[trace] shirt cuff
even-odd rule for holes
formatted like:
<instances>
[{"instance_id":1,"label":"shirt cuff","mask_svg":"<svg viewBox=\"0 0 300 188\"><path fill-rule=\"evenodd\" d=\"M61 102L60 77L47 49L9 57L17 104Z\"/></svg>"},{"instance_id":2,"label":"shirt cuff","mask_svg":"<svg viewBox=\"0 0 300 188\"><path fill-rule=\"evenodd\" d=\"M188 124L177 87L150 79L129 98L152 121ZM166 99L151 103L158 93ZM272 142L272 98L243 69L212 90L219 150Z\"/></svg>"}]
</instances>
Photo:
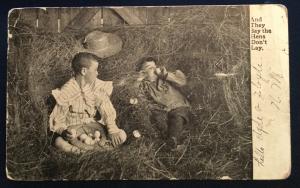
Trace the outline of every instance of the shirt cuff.
<instances>
[{"instance_id":1,"label":"shirt cuff","mask_svg":"<svg viewBox=\"0 0 300 188\"><path fill-rule=\"evenodd\" d=\"M62 127L61 127L57 129L56 128L55 132L61 135L64 130L66 130L66 128Z\"/></svg>"}]
</instances>

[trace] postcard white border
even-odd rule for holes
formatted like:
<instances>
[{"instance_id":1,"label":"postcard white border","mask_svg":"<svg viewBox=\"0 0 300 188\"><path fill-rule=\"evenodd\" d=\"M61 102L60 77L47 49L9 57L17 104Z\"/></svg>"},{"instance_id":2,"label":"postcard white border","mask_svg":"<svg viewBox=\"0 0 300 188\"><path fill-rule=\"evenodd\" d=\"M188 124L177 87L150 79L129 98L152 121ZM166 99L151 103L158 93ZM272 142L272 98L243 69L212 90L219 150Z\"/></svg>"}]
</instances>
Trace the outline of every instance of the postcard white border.
<instances>
[{"instance_id":1,"label":"postcard white border","mask_svg":"<svg viewBox=\"0 0 300 188\"><path fill-rule=\"evenodd\" d=\"M251 89L253 144L253 179L285 179L290 175L291 165L290 121L289 78L288 22L287 9L282 5L250 5L250 40L251 62ZM257 40L253 35L255 32L251 29L261 30L261 33L257 34ZM263 28L271 30L271 33L262 33ZM257 44L252 40L262 41L262 45ZM265 39L260 39L259 35L265 35ZM256 24L266 24L264 25L254 25ZM260 45L264 49L259 49Z\"/></svg>"}]
</instances>

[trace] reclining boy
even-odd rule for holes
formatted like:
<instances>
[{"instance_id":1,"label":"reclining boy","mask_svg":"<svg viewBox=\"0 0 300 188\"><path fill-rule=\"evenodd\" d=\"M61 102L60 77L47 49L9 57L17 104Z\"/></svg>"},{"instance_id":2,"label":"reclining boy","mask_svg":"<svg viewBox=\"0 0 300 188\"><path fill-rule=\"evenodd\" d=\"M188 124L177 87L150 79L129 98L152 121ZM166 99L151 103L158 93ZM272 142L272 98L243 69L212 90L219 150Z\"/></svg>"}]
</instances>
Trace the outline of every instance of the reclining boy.
<instances>
[{"instance_id":1,"label":"reclining boy","mask_svg":"<svg viewBox=\"0 0 300 188\"><path fill-rule=\"evenodd\" d=\"M186 78L183 72L177 70L174 72L168 72L165 67L159 68L157 67L155 58L150 57L142 60L137 68L141 76L138 80L139 89L141 94L140 99L146 98L149 99L163 108L167 113L167 143L170 149L176 149L179 145L179 140L185 127L189 123L190 109L190 104L184 95L180 92L178 88L186 85Z\"/></svg>"}]
</instances>

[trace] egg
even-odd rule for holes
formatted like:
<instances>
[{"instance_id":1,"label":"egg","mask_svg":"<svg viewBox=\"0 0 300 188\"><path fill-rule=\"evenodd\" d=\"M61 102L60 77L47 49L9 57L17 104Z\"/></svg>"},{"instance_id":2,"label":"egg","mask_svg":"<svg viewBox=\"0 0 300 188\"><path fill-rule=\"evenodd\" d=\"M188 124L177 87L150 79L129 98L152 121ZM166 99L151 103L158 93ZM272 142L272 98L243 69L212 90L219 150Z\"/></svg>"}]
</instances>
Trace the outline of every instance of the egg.
<instances>
[{"instance_id":1,"label":"egg","mask_svg":"<svg viewBox=\"0 0 300 188\"><path fill-rule=\"evenodd\" d=\"M85 141L87 137L88 138L89 137L85 134L81 134L79 137L79 138L81 141Z\"/></svg>"},{"instance_id":2,"label":"egg","mask_svg":"<svg viewBox=\"0 0 300 188\"><path fill-rule=\"evenodd\" d=\"M132 104L134 104L134 99L132 98L131 97L129 103Z\"/></svg>"},{"instance_id":3,"label":"egg","mask_svg":"<svg viewBox=\"0 0 300 188\"><path fill-rule=\"evenodd\" d=\"M92 140L90 137L89 137L87 137L84 141L84 143L88 145L93 145L91 144Z\"/></svg>"},{"instance_id":4,"label":"egg","mask_svg":"<svg viewBox=\"0 0 300 188\"><path fill-rule=\"evenodd\" d=\"M100 138L100 134L101 135L99 131L95 131L94 136L96 138Z\"/></svg>"},{"instance_id":5,"label":"egg","mask_svg":"<svg viewBox=\"0 0 300 188\"><path fill-rule=\"evenodd\" d=\"M77 135L77 133L75 129L71 129L70 131L72 138L75 138Z\"/></svg>"},{"instance_id":6,"label":"egg","mask_svg":"<svg viewBox=\"0 0 300 188\"><path fill-rule=\"evenodd\" d=\"M136 98L131 98L129 102L131 104L137 104L138 103L138 99Z\"/></svg>"},{"instance_id":7,"label":"egg","mask_svg":"<svg viewBox=\"0 0 300 188\"><path fill-rule=\"evenodd\" d=\"M136 138L142 137L141 136L141 135L139 131L138 130L134 130L133 132L133 136Z\"/></svg>"},{"instance_id":8,"label":"egg","mask_svg":"<svg viewBox=\"0 0 300 188\"><path fill-rule=\"evenodd\" d=\"M90 144L93 145L97 142L95 140L91 140Z\"/></svg>"}]
</instances>

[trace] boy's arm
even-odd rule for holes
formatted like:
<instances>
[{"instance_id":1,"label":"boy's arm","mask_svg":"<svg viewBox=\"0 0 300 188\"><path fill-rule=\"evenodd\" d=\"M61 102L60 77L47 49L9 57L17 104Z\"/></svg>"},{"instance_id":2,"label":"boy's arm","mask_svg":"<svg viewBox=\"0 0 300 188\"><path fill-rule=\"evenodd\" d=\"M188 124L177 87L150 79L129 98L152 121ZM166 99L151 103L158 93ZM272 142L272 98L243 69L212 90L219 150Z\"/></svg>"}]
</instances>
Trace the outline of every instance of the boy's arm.
<instances>
[{"instance_id":1,"label":"boy's arm","mask_svg":"<svg viewBox=\"0 0 300 188\"><path fill-rule=\"evenodd\" d=\"M95 83L95 90L96 104L97 109L101 115L101 117L107 127L108 133L111 134L115 133L120 131L116 124L116 111L110 100L110 95L112 94L113 88L113 82L109 81L104 81L97 79Z\"/></svg>"},{"instance_id":2,"label":"boy's arm","mask_svg":"<svg viewBox=\"0 0 300 188\"><path fill-rule=\"evenodd\" d=\"M114 146L116 146L125 142L127 137L126 132L125 134L124 130L118 128L118 127L116 124L116 113L115 109L112 104L107 94L103 93L99 94L101 95L97 95L97 105L96 103L97 108L101 115L105 124L106 124L107 128L107 130Z\"/></svg>"},{"instance_id":3,"label":"boy's arm","mask_svg":"<svg viewBox=\"0 0 300 188\"><path fill-rule=\"evenodd\" d=\"M50 116L49 120L50 130L57 133L61 135L63 131L67 129L66 124L66 116L68 112L68 106L64 106L57 104L56 104Z\"/></svg>"},{"instance_id":4,"label":"boy's arm","mask_svg":"<svg viewBox=\"0 0 300 188\"><path fill-rule=\"evenodd\" d=\"M177 70L174 72L168 72L165 67L163 67L161 72L160 74L160 78L164 80L166 80L170 82L174 83L180 87L185 86L187 81L186 78L186 77L182 71L178 70Z\"/></svg>"},{"instance_id":5,"label":"boy's arm","mask_svg":"<svg viewBox=\"0 0 300 188\"><path fill-rule=\"evenodd\" d=\"M137 103L145 105L146 104L149 102L147 98L144 90L142 85L142 81L137 81L135 82L134 82L132 90L134 90L133 94L130 99L130 104L139 104ZM135 100L137 101L134 101Z\"/></svg>"},{"instance_id":6,"label":"boy's arm","mask_svg":"<svg viewBox=\"0 0 300 188\"><path fill-rule=\"evenodd\" d=\"M184 73L179 70L176 70L174 73L170 72L169 72L167 77L166 80L174 83L180 86L181 87L185 85L186 85L186 78L184 74Z\"/></svg>"},{"instance_id":7,"label":"boy's arm","mask_svg":"<svg viewBox=\"0 0 300 188\"><path fill-rule=\"evenodd\" d=\"M97 105L96 103L97 108L103 119L103 120L107 127L108 133L112 134L113 133L119 132L120 129L117 127L116 122L116 111L111 102L109 98L105 93L101 93L98 97L97 95Z\"/></svg>"}]
</instances>

